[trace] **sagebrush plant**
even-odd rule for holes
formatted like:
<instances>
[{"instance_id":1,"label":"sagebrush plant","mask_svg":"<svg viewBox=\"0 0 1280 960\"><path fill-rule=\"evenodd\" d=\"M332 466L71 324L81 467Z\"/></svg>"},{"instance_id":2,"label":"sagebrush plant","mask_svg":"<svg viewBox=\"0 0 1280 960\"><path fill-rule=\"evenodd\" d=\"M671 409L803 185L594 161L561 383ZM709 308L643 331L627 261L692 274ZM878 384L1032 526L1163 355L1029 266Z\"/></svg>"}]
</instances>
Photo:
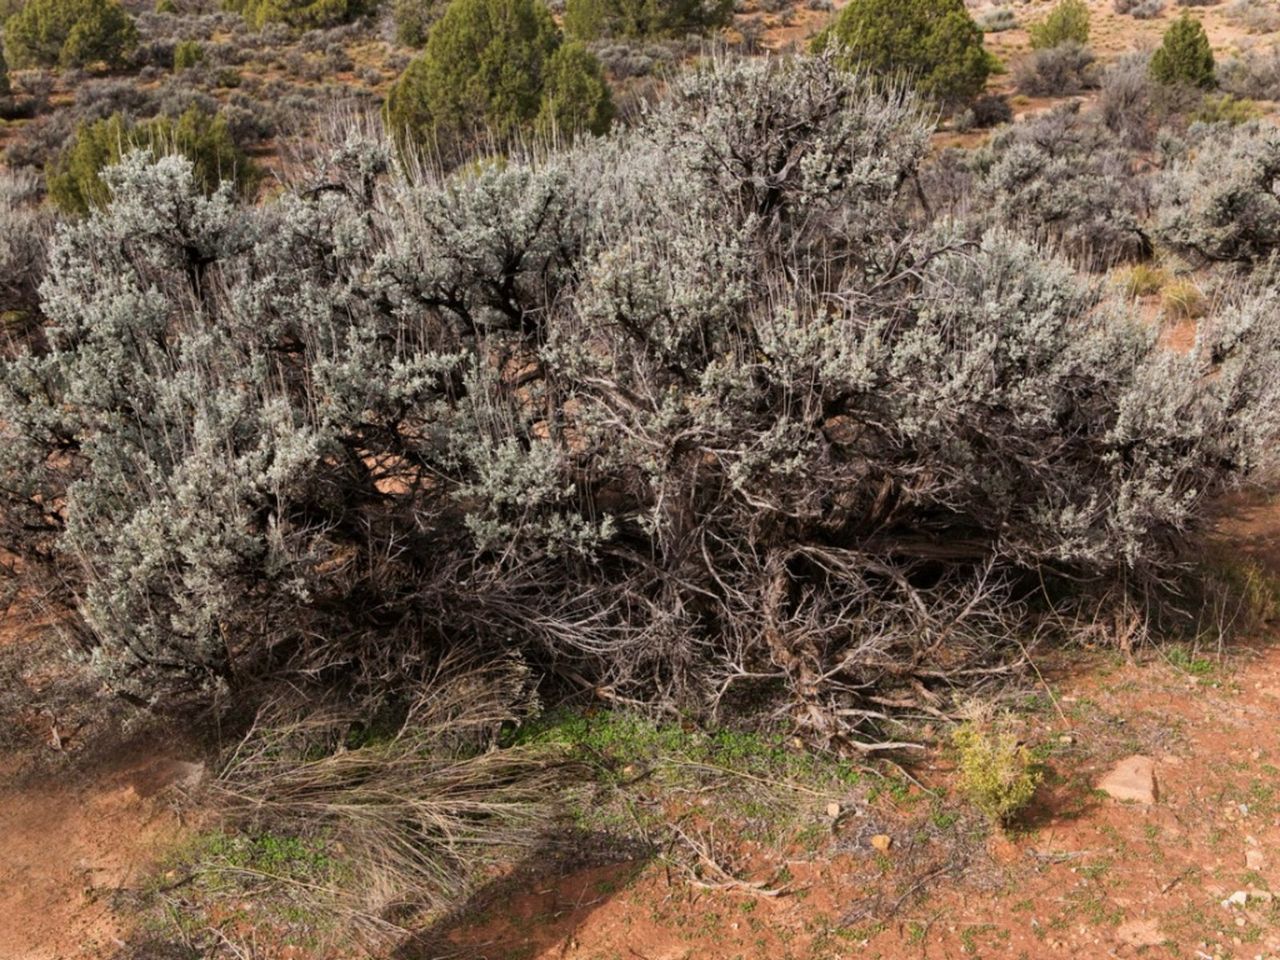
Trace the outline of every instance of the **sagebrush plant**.
<instances>
[{"instance_id":1,"label":"sagebrush plant","mask_svg":"<svg viewBox=\"0 0 1280 960\"><path fill-rule=\"evenodd\" d=\"M465 166L452 175L402 168L384 143L353 132L314 173L258 207L239 201L228 184L208 194L186 158L134 152L102 174L113 200L57 233L39 303L48 340L0 364L0 492L13 518L65 503L65 530L55 535L63 578L77 598L87 648L113 687L161 704L183 693L244 688L263 675L323 677L364 697L388 696L449 644L485 657L513 651L559 682L707 716L746 705L818 743L873 750L883 743L881 696L901 701L1008 668L1051 596L1055 624L1111 603L1155 603L1205 521L1207 498L1273 465L1280 412L1280 348L1271 289L1225 305L1188 354L1174 354L1070 265L994 222L965 228L910 212L934 117L913 95L845 70L837 56L738 62L713 59L683 77L625 133ZM1061 116L1027 128L995 163L1048 163L1052 136L1089 138Z\"/></svg>"},{"instance_id":2,"label":"sagebrush plant","mask_svg":"<svg viewBox=\"0 0 1280 960\"><path fill-rule=\"evenodd\" d=\"M1151 253L1148 219L1152 204L1149 183L1134 175L1130 156L1097 115L1082 112L1076 103L1060 105L1046 114L996 132L987 147L972 154L969 161L977 176L969 189L980 223L1014 230L1037 242L1050 245L1083 266L1098 270L1110 268L1118 261L1142 259ZM1054 56L1077 48L1068 45L1046 53Z\"/></svg>"},{"instance_id":3,"label":"sagebrush plant","mask_svg":"<svg viewBox=\"0 0 1280 960\"><path fill-rule=\"evenodd\" d=\"M1018 24L1016 15L1012 9L1008 7L1000 6L987 9L974 18L983 33L990 33L1001 32L1016 28Z\"/></svg>"},{"instance_id":4,"label":"sagebrush plant","mask_svg":"<svg viewBox=\"0 0 1280 960\"><path fill-rule=\"evenodd\" d=\"M983 716L965 722L954 730L952 737L958 760L958 787L965 797L995 824L1007 825L1031 802L1044 774L1029 746L1021 743L1006 717Z\"/></svg>"},{"instance_id":5,"label":"sagebrush plant","mask_svg":"<svg viewBox=\"0 0 1280 960\"><path fill-rule=\"evenodd\" d=\"M1247 265L1260 264L1280 249L1280 200L1274 188L1280 175L1280 132L1269 122L1254 121L1224 128L1220 126L1208 128L1187 155L1175 161L1158 181L1157 236L1177 251L1202 262L1229 261Z\"/></svg>"},{"instance_id":6,"label":"sagebrush plant","mask_svg":"<svg viewBox=\"0 0 1280 960\"><path fill-rule=\"evenodd\" d=\"M1088 88L1097 86L1094 68L1095 57L1089 49L1073 41L1067 41L1034 51L1031 55L1019 61L1015 71L1015 78L1019 92L1033 96L1064 96L1078 93Z\"/></svg>"}]
</instances>

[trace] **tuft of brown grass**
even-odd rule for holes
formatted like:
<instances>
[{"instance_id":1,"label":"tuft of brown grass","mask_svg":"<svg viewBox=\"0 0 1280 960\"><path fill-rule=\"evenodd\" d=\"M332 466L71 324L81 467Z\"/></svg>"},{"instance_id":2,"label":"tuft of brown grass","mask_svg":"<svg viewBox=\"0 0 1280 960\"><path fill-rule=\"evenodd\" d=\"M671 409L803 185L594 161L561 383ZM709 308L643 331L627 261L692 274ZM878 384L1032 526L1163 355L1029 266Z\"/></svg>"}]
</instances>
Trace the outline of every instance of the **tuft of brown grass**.
<instances>
[{"instance_id":1,"label":"tuft of brown grass","mask_svg":"<svg viewBox=\"0 0 1280 960\"><path fill-rule=\"evenodd\" d=\"M1118 280L1122 290L1129 299L1150 296L1159 293L1169 280L1167 273L1160 268L1147 264L1137 264L1120 273Z\"/></svg>"},{"instance_id":2,"label":"tuft of brown grass","mask_svg":"<svg viewBox=\"0 0 1280 960\"><path fill-rule=\"evenodd\" d=\"M540 842L556 814L554 799L576 775L565 751L544 745L497 748L499 727L513 719L510 664L499 668L454 662L439 670L393 726L367 721L367 715L334 705L305 708L298 702L277 702L263 712L226 764L217 786L233 817L247 828L295 836L323 837L341 866L342 888L304 890L320 910L336 910L367 935L402 931L401 922L419 913L444 909L469 887L480 872Z\"/></svg>"},{"instance_id":3,"label":"tuft of brown grass","mask_svg":"<svg viewBox=\"0 0 1280 960\"><path fill-rule=\"evenodd\" d=\"M1208 309L1208 300L1199 287L1192 281L1184 279L1170 283L1164 287L1162 292L1163 314L1166 319L1177 321L1193 320L1204 316Z\"/></svg>"}]
</instances>

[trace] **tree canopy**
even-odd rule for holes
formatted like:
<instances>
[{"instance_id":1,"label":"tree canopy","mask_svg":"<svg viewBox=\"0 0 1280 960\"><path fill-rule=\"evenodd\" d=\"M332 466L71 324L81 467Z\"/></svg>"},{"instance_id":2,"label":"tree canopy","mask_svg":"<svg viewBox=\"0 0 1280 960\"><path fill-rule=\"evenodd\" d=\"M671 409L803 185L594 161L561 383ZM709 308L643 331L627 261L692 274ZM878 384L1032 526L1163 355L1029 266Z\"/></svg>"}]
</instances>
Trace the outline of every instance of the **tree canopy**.
<instances>
[{"instance_id":1,"label":"tree canopy","mask_svg":"<svg viewBox=\"0 0 1280 960\"><path fill-rule=\"evenodd\" d=\"M111 68L124 64L137 42L138 34L135 23L116 0L30 0L4 24L5 53L14 67L76 67L104 63Z\"/></svg>"},{"instance_id":2,"label":"tree canopy","mask_svg":"<svg viewBox=\"0 0 1280 960\"><path fill-rule=\"evenodd\" d=\"M1216 85L1215 60L1209 40L1200 22L1189 14L1185 13L1165 31L1161 45L1152 56L1150 69L1153 78L1160 83L1170 86L1185 86L1204 89L1210 89Z\"/></svg>"},{"instance_id":3,"label":"tree canopy","mask_svg":"<svg viewBox=\"0 0 1280 960\"><path fill-rule=\"evenodd\" d=\"M176 119L161 117L135 125L119 113L100 121L82 123L70 144L50 165L45 175L50 199L66 212L83 214L106 205L112 199L109 187L99 174L106 168L120 162L122 155L142 147L155 155L178 154L191 161L194 181L206 192L212 192L225 180L241 191L249 191L257 181L259 171L234 142L224 117L207 113L194 105Z\"/></svg>"},{"instance_id":4,"label":"tree canopy","mask_svg":"<svg viewBox=\"0 0 1280 960\"><path fill-rule=\"evenodd\" d=\"M907 82L923 95L944 102L971 98L982 92L991 69L991 59L984 47L982 32L968 13L963 0L850 0L834 24L815 38L813 46L818 52L834 44L839 45L841 58L849 67Z\"/></svg>"},{"instance_id":5,"label":"tree canopy","mask_svg":"<svg viewBox=\"0 0 1280 960\"><path fill-rule=\"evenodd\" d=\"M701 32L726 25L731 20L734 0L567 0L564 19L566 32L571 36L587 41L605 38L645 38L682 35Z\"/></svg>"},{"instance_id":6,"label":"tree canopy","mask_svg":"<svg viewBox=\"0 0 1280 960\"><path fill-rule=\"evenodd\" d=\"M579 45L562 46L562 38L547 8L537 0L454 0L430 31L425 50L404 72L389 94L384 111L389 125L401 141L455 156L484 141L506 143L540 125L555 124L565 135L585 131L602 132L613 114L609 91L595 58Z\"/></svg>"}]
</instances>

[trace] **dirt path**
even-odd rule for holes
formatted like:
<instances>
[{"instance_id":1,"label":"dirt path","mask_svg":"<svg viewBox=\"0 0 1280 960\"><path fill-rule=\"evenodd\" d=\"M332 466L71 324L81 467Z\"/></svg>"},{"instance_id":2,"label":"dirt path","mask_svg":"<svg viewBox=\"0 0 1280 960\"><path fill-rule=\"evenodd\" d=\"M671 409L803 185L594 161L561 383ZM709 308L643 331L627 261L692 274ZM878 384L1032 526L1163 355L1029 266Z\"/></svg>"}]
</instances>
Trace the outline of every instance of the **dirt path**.
<instances>
[{"instance_id":1,"label":"dirt path","mask_svg":"<svg viewBox=\"0 0 1280 960\"><path fill-rule=\"evenodd\" d=\"M198 775L200 768L171 758L192 753L181 738L152 731L131 736L123 732L118 702L99 696L95 680L66 661L52 621L32 611L38 605L19 601L0 618L0 960L76 960L114 956L130 924L118 908L120 896L141 882L155 855L181 835L181 825L171 806L172 788Z\"/></svg>"},{"instance_id":2,"label":"dirt path","mask_svg":"<svg viewBox=\"0 0 1280 960\"><path fill-rule=\"evenodd\" d=\"M6 960L72 960L110 955L121 943L124 923L112 905L117 894L140 883L156 852L174 840L181 830L177 818L160 797L164 787L193 774L190 765L156 758L157 745L151 740L122 745L115 754L90 770L21 778L0 790L0 956Z\"/></svg>"}]
</instances>

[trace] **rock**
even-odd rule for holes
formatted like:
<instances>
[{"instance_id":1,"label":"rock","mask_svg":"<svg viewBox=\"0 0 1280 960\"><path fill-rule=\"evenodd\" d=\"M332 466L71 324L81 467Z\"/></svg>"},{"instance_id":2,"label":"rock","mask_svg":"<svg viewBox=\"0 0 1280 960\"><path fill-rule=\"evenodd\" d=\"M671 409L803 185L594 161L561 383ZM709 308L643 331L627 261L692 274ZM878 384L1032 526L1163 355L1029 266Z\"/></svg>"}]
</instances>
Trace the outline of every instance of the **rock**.
<instances>
[{"instance_id":1,"label":"rock","mask_svg":"<svg viewBox=\"0 0 1280 960\"><path fill-rule=\"evenodd\" d=\"M1259 871L1265 868L1266 864L1266 857L1262 850L1257 848L1248 848L1245 853L1246 869L1253 871Z\"/></svg>"},{"instance_id":2,"label":"rock","mask_svg":"<svg viewBox=\"0 0 1280 960\"><path fill-rule=\"evenodd\" d=\"M890 848L892 844L892 838L888 835L882 834L878 834L871 837L870 842L871 846L876 850L880 852L887 852Z\"/></svg>"},{"instance_id":3,"label":"rock","mask_svg":"<svg viewBox=\"0 0 1280 960\"><path fill-rule=\"evenodd\" d=\"M837 802L833 801L826 805L826 815L832 819L835 819L839 817L842 811L841 805Z\"/></svg>"},{"instance_id":4,"label":"rock","mask_svg":"<svg viewBox=\"0 0 1280 960\"><path fill-rule=\"evenodd\" d=\"M1166 938L1161 932L1157 921L1153 919L1127 921L1116 928L1116 937L1122 943L1137 947L1144 947L1157 946L1163 943Z\"/></svg>"},{"instance_id":5,"label":"rock","mask_svg":"<svg viewBox=\"0 0 1280 960\"><path fill-rule=\"evenodd\" d=\"M1235 907L1243 907L1247 905L1249 898L1247 891L1243 890L1237 890L1228 897L1222 901L1222 906L1228 909Z\"/></svg>"},{"instance_id":6,"label":"rock","mask_svg":"<svg viewBox=\"0 0 1280 960\"><path fill-rule=\"evenodd\" d=\"M1154 766L1154 762L1149 756L1135 755L1119 761L1097 784L1097 788L1117 800L1148 804L1155 804L1157 796Z\"/></svg>"}]
</instances>

